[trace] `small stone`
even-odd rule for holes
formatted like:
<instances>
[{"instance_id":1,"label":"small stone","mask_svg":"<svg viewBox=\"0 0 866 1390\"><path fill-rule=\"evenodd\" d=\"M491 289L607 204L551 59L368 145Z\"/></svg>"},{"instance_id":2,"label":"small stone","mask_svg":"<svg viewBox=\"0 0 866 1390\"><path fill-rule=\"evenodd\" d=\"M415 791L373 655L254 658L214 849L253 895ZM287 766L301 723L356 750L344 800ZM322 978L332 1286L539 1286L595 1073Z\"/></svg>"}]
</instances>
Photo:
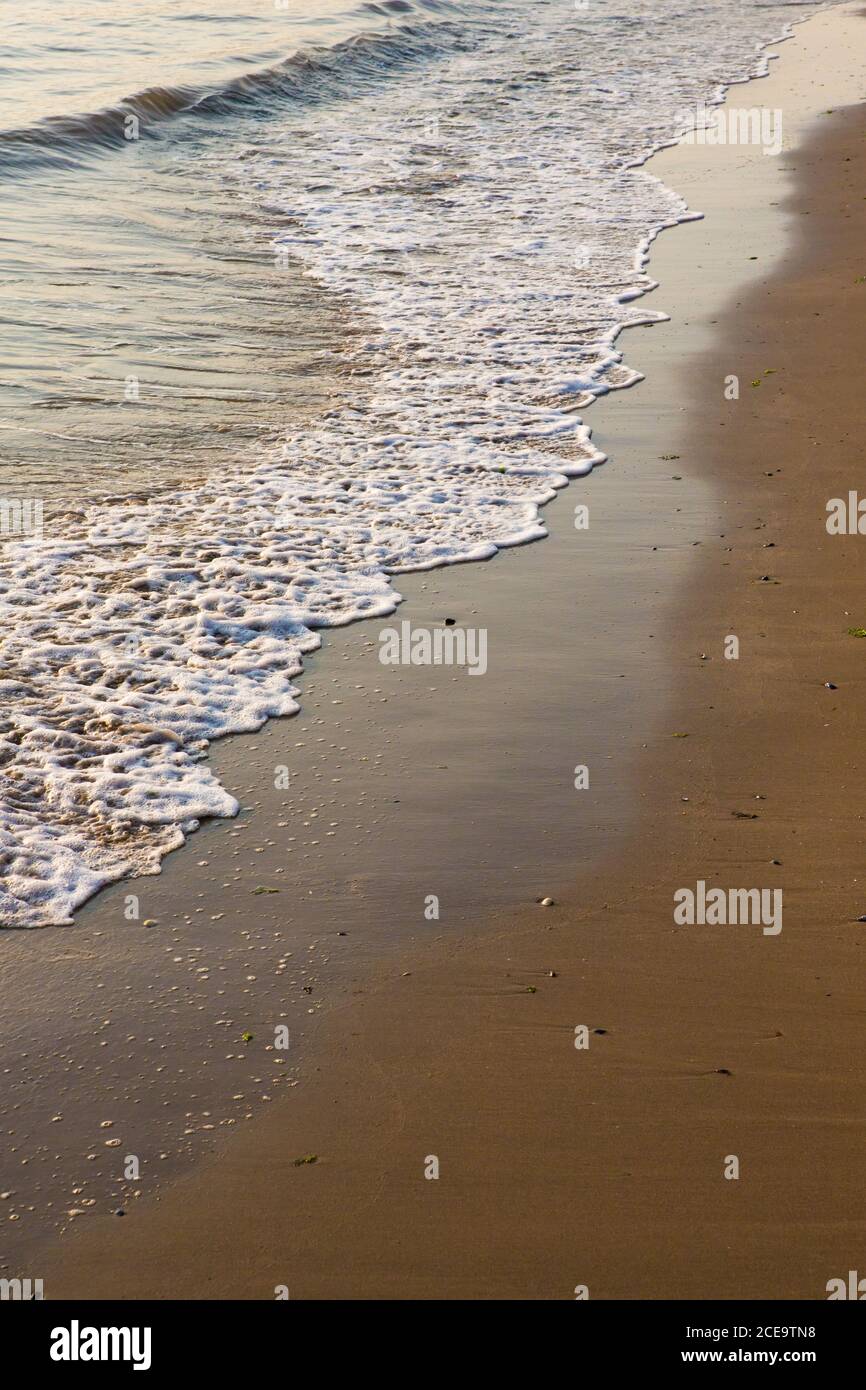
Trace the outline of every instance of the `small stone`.
<instances>
[{"instance_id":1,"label":"small stone","mask_svg":"<svg viewBox=\"0 0 866 1390\"><path fill-rule=\"evenodd\" d=\"M142 925L145 927L152 927L158 924L157 919L152 919L148 918L143 921Z\"/></svg>"},{"instance_id":2,"label":"small stone","mask_svg":"<svg viewBox=\"0 0 866 1390\"><path fill-rule=\"evenodd\" d=\"M555 905L555 900L551 897L545 897L538 900L539 904L543 906L547 907Z\"/></svg>"}]
</instances>

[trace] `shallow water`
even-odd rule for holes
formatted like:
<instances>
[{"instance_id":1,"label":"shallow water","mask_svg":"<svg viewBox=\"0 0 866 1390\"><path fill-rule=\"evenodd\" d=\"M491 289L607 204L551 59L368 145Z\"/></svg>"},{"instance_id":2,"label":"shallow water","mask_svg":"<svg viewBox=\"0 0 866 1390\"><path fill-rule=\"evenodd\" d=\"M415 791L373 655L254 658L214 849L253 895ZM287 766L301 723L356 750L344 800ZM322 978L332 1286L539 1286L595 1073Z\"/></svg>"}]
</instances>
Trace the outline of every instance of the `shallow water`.
<instances>
[{"instance_id":1,"label":"shallow water","mask_svg":"<svg viewBox=\"0 0 866 1390\"><path fill-rule=\"evenodd\" d=\"M282 60L302 43L332 43L354 31L359 17L334 0L241 7L219 0L195 7L159 0L143 5L87 0L73 8L40 3L0 11L0 175L3 181L1 315L4 325L0 378L0 489L43 498L49 512L76 498L165 485L206 472L308 408L318 407L334 390L327 352L340 335L328 306L305 285L274 272L263 248L275 220L239 203L225 155L226 122L176 122L183 109Z\"/></svg>"}]
</instances>

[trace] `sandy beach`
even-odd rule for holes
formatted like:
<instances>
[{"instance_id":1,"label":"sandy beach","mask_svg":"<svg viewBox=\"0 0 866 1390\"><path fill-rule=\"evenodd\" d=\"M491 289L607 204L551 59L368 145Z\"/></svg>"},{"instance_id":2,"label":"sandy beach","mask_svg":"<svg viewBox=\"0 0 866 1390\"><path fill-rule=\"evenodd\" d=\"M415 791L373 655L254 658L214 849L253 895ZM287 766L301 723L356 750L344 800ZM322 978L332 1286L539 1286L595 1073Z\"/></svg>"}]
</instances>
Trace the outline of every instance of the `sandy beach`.
<instances>
[{"instance_id":1,"label":"sandy beach","mask_svg":"<svg viewBox=\"0 0 866 1390\"><path fill-rule=\"evenodd\" d=\"M725 109L761 106L784 113L784 147L679 145L655 156L648 169L706 215L661 234L647 268L660 285L645 302L671 322L629 330L627 356L646 380L595 403L586 417L608 461L545 508L549 538L478 564L398 577L398 622L485 628L489 663L486 674L380 664L380 620L331 631L302 678L302 713L213 746L211 764L244 808L239 819L207 824L152 877L111 886L80 911L74 927L4 935L7 1057L0 1080L0 1118L7 1133L0 1266L43 1278L47 1298L270 1299L283 1287L292 1299L574 1299L824 1299L827 1281L863 1263L863 1008L857 975L866 943L861 752L865 602L860 535L829 534L827 503L858 488L865 412L857 367L863 351L866 25L856 4L812 17L779 46L769 77L730 88ZM782 924L679 925L673 895L698 885L783 891ZM141 897L137 919L124 915L130 890ZM279 1026L292 1038L284 1054L272 1045Z\"/></svg>"}]
</instances>

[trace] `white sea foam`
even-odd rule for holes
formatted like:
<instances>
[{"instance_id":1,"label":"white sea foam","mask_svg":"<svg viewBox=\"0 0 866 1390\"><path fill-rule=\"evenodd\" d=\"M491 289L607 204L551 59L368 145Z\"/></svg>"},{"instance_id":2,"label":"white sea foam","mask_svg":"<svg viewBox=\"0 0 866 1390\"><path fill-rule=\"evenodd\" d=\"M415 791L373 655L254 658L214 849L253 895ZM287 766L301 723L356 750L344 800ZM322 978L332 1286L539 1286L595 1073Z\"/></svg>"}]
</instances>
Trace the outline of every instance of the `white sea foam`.
<instances>
[{"instance_id":1,"label":"white sea foam","mask_svg":"<svg viewBox=\"0 0 866 1390\"><path fill-rule=\"evenodd\" d=\"M437 51L407 70L366 62L339 98L273 118L238 167L249 197L283 208L292 220L273 247L343 300L354 325L345 356L352 391L332 416L244 467L190 491L92 507L64 531L8 547L0 567L0 871L0 922L21 926L61 923L99 886L129 873L151 873L202 817L233 815L238 808L204 763L209 741L296 710L295 678L322 628L392 612L399 598L389 578L397 572L492 556L498 549L544 536L539 510L567 481L600 461L579 412L596 395L635 381L615 344L620 328L665 317L631 303L654 284L643 270L653 235L689 214L680 199L637 165L672 136L675 112L718 95L720 84L753 71L757 45L774 37L784 8L716 0L680 11L635 0L577 12L566 0L503 1L444 31Z\"/></svg>"}]
</instances>

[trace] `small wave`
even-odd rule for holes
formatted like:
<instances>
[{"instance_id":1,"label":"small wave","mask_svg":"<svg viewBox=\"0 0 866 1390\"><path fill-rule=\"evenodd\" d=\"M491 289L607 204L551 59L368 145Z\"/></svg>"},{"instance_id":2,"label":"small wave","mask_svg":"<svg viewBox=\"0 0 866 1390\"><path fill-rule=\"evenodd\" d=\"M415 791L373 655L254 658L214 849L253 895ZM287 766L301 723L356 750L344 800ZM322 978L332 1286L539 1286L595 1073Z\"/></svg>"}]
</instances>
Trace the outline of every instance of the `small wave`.
<instances>
[{"instance_id":1,"label":"small wave","mask_svg":"<svg viewBox=\"0 0 866 1390\"><path fill-rule=\"evenodd\" d=\"M339 98L399 70L472 44L463 25L454 19L423 20L390 26L382 32L361 32L334 45L302 49L279 62L232 78L217 86L149 87L97 112L46 117L31 126L0 131L0 171L11 174L45 166L73 167L90 155L155 135L165 123L181 115L210 117L259 108L265 113L277 102L317 102ZM420 6L404 0L392 0L391 6L371 4L363 8L390 14L415 12ZM456 14L463 6L426 0L422 9Z\"/></svg>"}]
</instances>

